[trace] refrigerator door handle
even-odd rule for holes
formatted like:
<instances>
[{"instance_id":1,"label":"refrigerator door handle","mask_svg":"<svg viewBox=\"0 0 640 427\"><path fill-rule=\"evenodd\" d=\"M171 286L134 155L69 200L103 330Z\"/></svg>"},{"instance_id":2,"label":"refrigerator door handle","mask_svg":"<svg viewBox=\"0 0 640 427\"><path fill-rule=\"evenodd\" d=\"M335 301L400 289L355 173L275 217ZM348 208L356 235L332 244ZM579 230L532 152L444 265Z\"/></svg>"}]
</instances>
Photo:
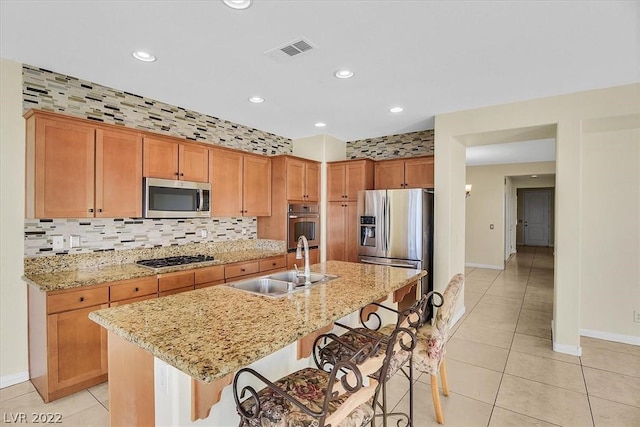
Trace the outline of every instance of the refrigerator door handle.
<instances>
[{"instance_id":1,"label":"refrigerator door handle","mask_svg":"<svg viewBox=\"0 0 640 427\"><path fill-rule=\"evenodd\" d=\"M395 267L408 268L417 269L417 267L416 263L397 263L377 262L377 261L364 258L363 258L359 261L362 263L376 265L388 266Z\"/></svg>"},{"instance_id":2,"label":"refrigerator door handle","mask_svg":"<svg viewBox=\"0 0 640 427\"><path fill-rule=\"evenodd\" d=\"M386 248L387 252L389 249L390 241L389 243L391 231L390 229L391 227L391 205L390 200L391 199L387 198L387 211L385 215L386 219L386 226L385 224L386 230Z\"/></svg>"},{"instance_id":3,"label":"refrigerator door handle","mask_svg":"<svg viewBox=\"0 0 640 427\"><path fill-rule=\"evenodd\" d=\"M382 205L381 209L382 215L382 224L381 222L382 235L381 237L382 249L385 253L386 251L386 201L386 197L382 197Z\"/></svg>"}]
</instances>

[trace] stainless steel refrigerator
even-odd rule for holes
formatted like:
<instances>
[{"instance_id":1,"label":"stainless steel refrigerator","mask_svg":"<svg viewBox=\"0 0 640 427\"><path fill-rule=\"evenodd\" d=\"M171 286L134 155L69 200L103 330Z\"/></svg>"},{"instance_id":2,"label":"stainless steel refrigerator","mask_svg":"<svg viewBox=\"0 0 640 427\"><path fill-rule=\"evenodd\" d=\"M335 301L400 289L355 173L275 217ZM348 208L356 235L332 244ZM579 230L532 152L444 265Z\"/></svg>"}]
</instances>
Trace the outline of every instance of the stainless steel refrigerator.
<instances>
[{"instance_id":1,"label":"stainless steel refrigerator","mask_svg":"<svg viewBox=\"0 0 640 427\"><path fill-rule=\"evenodd\" d=\"M422 293L426 293L433 289L433 237L434 189L400 189L398 190L366 190L358 192L358 258L361 263L385 265L426 270L428 274L422 280Z\"/></svg>"}]
</instances>

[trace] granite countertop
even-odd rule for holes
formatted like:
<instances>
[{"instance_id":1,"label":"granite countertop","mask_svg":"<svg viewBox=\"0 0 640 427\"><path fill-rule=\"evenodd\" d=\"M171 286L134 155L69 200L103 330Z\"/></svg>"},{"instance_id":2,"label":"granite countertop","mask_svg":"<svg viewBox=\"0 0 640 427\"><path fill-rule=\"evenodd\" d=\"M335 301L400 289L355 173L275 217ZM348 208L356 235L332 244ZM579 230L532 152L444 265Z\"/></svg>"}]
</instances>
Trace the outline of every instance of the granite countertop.
<instances>
[{"instance_id":1,"label":"granite countertop","mask_svg":"<svg viewBox=\"0 0 640 427\"><path fill-rule=\"evenodd\" d=\"M214 381L236 371L357 310L371 302L382 298L425 275L426 271L335 261L311 265L311 271L341 276L336 279L278 298L255 295L223 285L206 288L142 302L91 312L89 318L119 336L133 343L190 376L207 383Z\"/></svg>"},{"instance_id":2,"label":"granite countertop","mask_svg":"<svg viewBox=\"0 0 640 427\"><path fill-rule=\"evenodd\" d=\"M23 280L30 285L34 286L45 292L70 289L83 286L99 284L151 276L159 274L225 264L254 260L276 256L283 256L287 252L261 249L252 249L223 252L203 253L214 256L214 261L168 267L155 270L140 266L134 263L101 266L90 268L82 268L65 271L24 275Z\"/></svg>"}]
</instances>

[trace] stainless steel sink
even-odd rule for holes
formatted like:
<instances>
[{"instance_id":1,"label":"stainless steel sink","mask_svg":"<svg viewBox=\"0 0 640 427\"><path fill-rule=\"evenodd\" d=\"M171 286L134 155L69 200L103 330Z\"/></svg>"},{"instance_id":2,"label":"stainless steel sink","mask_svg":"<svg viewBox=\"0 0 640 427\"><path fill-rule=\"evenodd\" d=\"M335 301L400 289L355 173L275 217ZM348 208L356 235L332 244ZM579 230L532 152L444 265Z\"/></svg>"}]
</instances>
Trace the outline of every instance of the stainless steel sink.
<instances>
[{"instance_id":1,"label":"stainless steel sink","mask_svg":"<svg viewBox=\"0 0 640 427\"><path fill-rule=\"evenodd\" d=\"M299 273L293 270L283 272L271 274L272 275L267 276L272 279L277 280L293 283L297 285L304 285L306 279L302 276L298 276ZM337 277L319 273L310 273L310 277L309 280L312 284L333 279Z\"/></svg>"},{"instance_id":2,"label":"stainless steel sink","mask_svg":"<svg viewBox=\"0 0 640 427\"><path fill-rule=\"evenodd\" d=\"M261 277L259 278L253 278L231 283L228 285L231 287L255 294L273 297L283 296L294 290L295 286L284 281L274 280L267 277Z\"/></svg>"},{"instance_id":3,"label":"stainless steel sink","mask_svg":"<svg viewBox=\"0 0 640 427\"><path fill-rule=\"evenodd\" d=\"M305 277L298 277L296 270L292 270L261 277L248 279L235 282L229 284L230 287L255 294L270 297L278 297L285 296L294 292L305 289ZM337 278L338 276L315 273L311 273L310 278L311 286Z\"/></svg>"}]
</instances>

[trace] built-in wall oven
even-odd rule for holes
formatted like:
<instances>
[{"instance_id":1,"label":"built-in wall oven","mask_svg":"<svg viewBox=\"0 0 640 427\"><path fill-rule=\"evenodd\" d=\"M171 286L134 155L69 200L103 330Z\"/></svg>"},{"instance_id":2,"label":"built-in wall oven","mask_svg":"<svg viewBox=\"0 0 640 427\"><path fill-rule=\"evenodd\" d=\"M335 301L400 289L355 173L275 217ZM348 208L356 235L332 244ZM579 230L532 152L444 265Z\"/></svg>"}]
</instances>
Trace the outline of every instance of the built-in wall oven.
<instances>
[{"instance_id":1,"label":"built-in wall oven","mask_svg":"<svg viewBox=\"0 0 640 427\"><path fill-rule=\"evenodd\" d=\"M320 236L320 220L319 205L315 204L288 204L288 222L287 241L288 251L290 252L296 249L298 238L303 234L307 239L310 247L318 247Z\"/></svg>"}]
</instances>

